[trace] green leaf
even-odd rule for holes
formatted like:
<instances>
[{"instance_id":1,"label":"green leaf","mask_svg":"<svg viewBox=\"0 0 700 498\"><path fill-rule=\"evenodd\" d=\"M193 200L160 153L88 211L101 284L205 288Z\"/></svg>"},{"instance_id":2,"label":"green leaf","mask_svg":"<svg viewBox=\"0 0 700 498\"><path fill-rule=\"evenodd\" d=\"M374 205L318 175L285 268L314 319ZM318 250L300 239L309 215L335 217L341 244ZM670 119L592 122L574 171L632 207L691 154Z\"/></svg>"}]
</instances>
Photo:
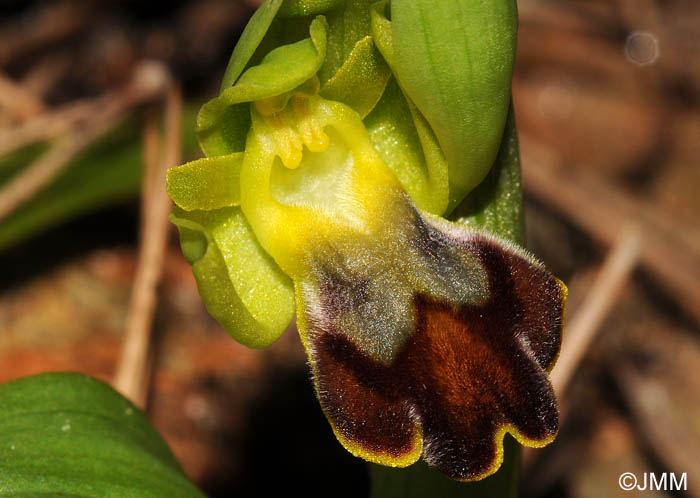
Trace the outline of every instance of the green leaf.
<instances>
[{"instance_id":1,"label":"green leaf","mask_svg":"<svg viewBox=\"0 0 700 498\"><path fill-rule=\"evenodd\" d=\"M178 226L183 254L192 266L199 291L209 312L227 331L238 342L252 348L264 348L279 338L293 318L295 307L293 284L261 246L239 207L230 207L212 211L195 211L187 212L175 207L170 219Z\"/></svg>"},{"instance_id":2,"label":"green leaf","mask_svg":"<svg viewBox=\"0 0 700 498\"><path fill-rule=\"evenodd\" d=\"M232 53L221 84L221 92L233 85L243 71L263 39L282 4L284 0L266 0L256 11L250 19L239 39Z\"/></svg>"},{"instance_id":3,"label":"green leaf","mask_svg":"<svg viewBox=\"0 0 700 498\"><path fill-rule=\"evenodd\" d=\"M196 210L208 210L231 206L237 206L240 202L240 170L243 158L243 153L235 153L230 155L199 159L170 169L167 174L167 191L172 200L181 208L187 211Z\"/></svg>"},{"instance_id":4,"label":"green leaf","mask_svg":"<svg viewBox=\"0 0 700 498\"><path fill-rule=\"evenodd\" d=\"M345 62L332 78L328 80L321 90L320 95L325 98L341 102L351 107L363 118L371 112L381 97L391 75L391 71L374 45L371 37L367 36L357 43Z\"/></svg>"},{"instance_id":5,"label":"green leaf","mask_svg":"<svg viewBox=\"0 0 700 498\"><path fill-rule=\"evenodd\" d=\"M41 496L58 496L116 498L138 497L143 498L204 498L203 494L188 480L167 446L142 413L127 400L105 384L85 375L64 373L53 373L20 379L0 386L0 496L14 497Z\"/></svg>"},{"instance_id":6,"label":"green leaf","mask_svg":"<svg viewBox=\"0 0 700 498\"><path fill-rule=\"evenodd\" d=\"M48 149L48 143L43 142L29 145L0 157L0 185L22 170L28 164L35 160Z\"/></svg>"},{"instance_id":7,"label":"green leaf","mask_svg":"<svg viewBox=\"0 0 700 498\"><path fill-rule=\"evenodd\" d=\"M467 0L442 0L438 3L431 0L396 0L391 3L391 19L393 54L392 68L402 89L426 118L436 135L448 161L450 182L450 211L486 176L497 154L509 106L517 27L517 16L515 0L494 0L487 2Z\"/></svg>"},{"instance_id":8,"label":"green leaf","mask_svg":"<svg viewBox=\"0 0 700 498\"><path fill-rule=\"evenodd\" d=\"M324 61L326 50L326 35L327 29L325 19L320 16L312 21L309 29L310 37L295 43L278 47L265 56L259 65L248 68L234 86L226 88L219 96L206 103L201 109L197 118L197 131L202 149L209 157L237 152L235 145L241 142L241 132L247 129L249 122L244 122L240 110L233 111L233 116L231 109L233 105L274 97L291 91L315 75ZM239 130L232 135L230 130Z\"/></svg>"}]
</instances>

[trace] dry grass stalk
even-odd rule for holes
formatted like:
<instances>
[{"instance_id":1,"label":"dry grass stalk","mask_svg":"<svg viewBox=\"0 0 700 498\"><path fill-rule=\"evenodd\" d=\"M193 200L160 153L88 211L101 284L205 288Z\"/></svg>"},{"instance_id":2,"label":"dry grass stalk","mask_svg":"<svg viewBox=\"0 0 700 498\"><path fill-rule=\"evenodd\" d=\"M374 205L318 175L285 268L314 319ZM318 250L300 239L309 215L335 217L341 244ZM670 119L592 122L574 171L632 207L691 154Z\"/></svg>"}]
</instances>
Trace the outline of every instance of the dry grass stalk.
<instances>
[{"instance_id":1,"label":"dry grass stalk","mask_svg":"<svg viewBox=\"0 0 700 498\"><path fill-rule=\"evenodd\" d=\"M162 66L151 63L143 63L137 70L131 82L126 88L87 104L81 103L63 113L55 114L49 117L41 116L31 121L13 137L0 138L0 154L7 151L2 148L9 145L10 149L33 142L47 135L64 134L53 147L6 184L0 191L0 221L28 200L43 187L52 181L73 158L122 119L131 108L146 101L151 100L161 92L168 77Z\"/></svg>"},{"instance_id":2,"label":"dry grass stalk","mask_svg":"<svg viewBox=\"0 0 700 498\"><path fill-rule=\"evenodd\" d=\"M573 317L565 327L562 352L550 376L555 391L558 397L562 397L571 378L604 320L615 304L620 293L638 262L642 243L640 229L634 225L627 225L622 230L616 244L609 252L593 283L589 289L584 300Z\"/></svg>"},{"instance_id":3,"label":"dry grass stalk","mask_svg":"<svg viewBox=\"0 0 700 498\"><path fill-rule=\"evenodd\" d=\"M32 197L43 187L52 181L61 170L78 154L97 138L107 131L115 126L122 114L103 116L89 127L85 127L80 133L73 133L59 140L53 147L6 184L0 191L0 221Z\"/></svg>"},{"instance_id":4,"label":"dry grass stalk","mask_svg":"<svg viewBox=\"0 0 700 498\"><path fill-rule=\"evenodd\" d=\"M15 82L9 78L4 74L0 73L0 107L4 108L11 116L17 119L22 120L32 117L45 111L45 106L41 99L36 97L34 94L21 84Z\"/></svg>"},{"instance_id":5,"label":"dry grass stalk","mask_svg":"<svg viewBox=\"0 0 700 498\"><path fill-rule=\"evenodd\" d=\"M553 387L559 401L560 415L563 419L567 411L565 392L572 377L604 320L614 306L621 291L639 262L640 250L643 242L638 225L628 223L621 231L615 245L609 251L593 282L587 290L586 295L573 318L565 325L562 350L559 358L550 376ZM522 455L522 468L526 470L531 467L541 453L535 448L524 448Z\"/></svg>"},{"instance_id":6,"label":"dry grass stalk","mask_svg":"<svg viewBox=\"0 0 700 498\"><path fill-rule=\"evenodd\" d=\"M114 379L114 387L140 407L146 407L152 365L151 336L153 317L157 301L157 287L161 277L168 230L168 215L171 205L165 189L165 176L167 169L179 163L181 152L181 129L182 99L178 88L171 86L167 94L164 124L164 145L162 154L157 154L158 136L155 120L150 118L145 125L144 138L145 163L142 208L141 242L137 269L128 312L121 355Z\"/></svg>"},{"instance_id":7,"label":"dry grass stalk","mask_svg":"<svg viewBox=\"0 0 700 498\"><path fill-rule=\"evenodd\" d=\"M0 65L4 65L42 47L50 46L68 38L81 30L95 18L91 16L89 2L78 2L61 1L57 2L48 2L40 8L30 9L27 14L19 22L5 23L0 24Z\"/></svg>"},{"instance_id":8,"label":"dry grass stalk","mask_svg":"<svg viewBox=\"0 0 700 498\"><path fill-rule=\"evenodd\" d=\"M17 149L36 142L54 139L63 135L84 124L101 109L105 107L111 97L104 96L94 99L75 102L55 110L50 110L24 122L18 125L6 125L0 132L0 155L7 154Z\"/></svg>"},{"instance_id":9,"label":"dry grass stalk","mask_svg":"<svg viewBox=\"0 0 700 498\"><path fill-rule=\"evenodd\" d=\"M666 469L675 470L678 479L686 472L688 487L683 496L691 498L700 498L700 489L691 484L700 481L700 468L697 464L697 452L694 446L693 430L684 425L681 418L672 416L672 411L680 409L669 397L670 388L662 379L640 373L637 369L629 364L615 369L614 374L629 408L639 433L657 459Z\"/></svg>"},{"instance_id":10,"label":"dry grass stalk","mask_svg":"<svg viewBox=\"0 0 700 498\"><path fill-rule=\"evenodd\" d=\"M640 265L657 277L687 314L700 322L700 286L697 282L700 277L700 232L696 227L680 225L677 221L655 210L652 206L637 200L628 194L579 169L558 167L560 160L527 136L521 134L521 146L527 167L523 169L523 183L526 193L534 196L564 215L597 242L607 245L615 244L621 226L626 222L635 223L639 226L644 243L640 255Z\"/></svg>"},{"instance_id":11,"label":"dry grass stalk","mask_svg":"<svg viewBox=\"0 0 700 498\"><path fill-rule=\"evenodd\" d=\"M25 75L23 75L21 82L23 87L37 97L45 97L52 89L56 87L62 77L63 77L69 72L72 59L67 53L58 53L45 56L29 69Z\"/></svg>"},{"instance_id":12,"label":"dry grass stalk","mask_svg":"<svg viewBox=\"0 0 700 498\"><path fill-rule=\"evenodd\" d=\"M71 103L62 108L43 113L23 123L19 126L13 126L0 130L0 155L6 154L12 151L35 142L54 139L79 128L89 128L93 125L93 121L116 111L125 111L138 105L152 100L163 92L168 79L167 70L159 63L146 61L138 65L130 82L122 88L96 98L83 100Z\"/></svg>"}]
</instances>

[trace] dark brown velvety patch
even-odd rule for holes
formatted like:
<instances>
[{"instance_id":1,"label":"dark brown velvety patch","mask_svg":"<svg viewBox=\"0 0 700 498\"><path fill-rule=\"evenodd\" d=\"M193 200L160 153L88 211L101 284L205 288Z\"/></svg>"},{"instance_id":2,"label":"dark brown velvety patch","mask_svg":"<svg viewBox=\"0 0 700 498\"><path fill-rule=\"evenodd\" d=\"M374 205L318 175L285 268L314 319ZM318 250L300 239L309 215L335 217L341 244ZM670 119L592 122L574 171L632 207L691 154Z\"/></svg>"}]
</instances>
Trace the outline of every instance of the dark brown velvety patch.
<instances>
[{"instance_id":1,"label":"dark brown velvety patch","mask_svg":"<svg viewBox=\"0 0 700 498\"><path fill-rule=\"evenodd\" d=\"M478 478L492 471L497 459L496 437L505 425L515 428L522 438L537 442L550 440L558 430L558 415L555 398L546 372L555 360L560 346L564 295L557 280L545 270L494 240L476 234L458 243L479 257L488 274L490 297L483 305L454 308L422 295L414 296L416 330L391 365L383 365L366 356L339 330L309 330L312 344L315 379L321 404L339 433L358 447L397 458L410 452L417 425L422 427L424 442L423 456L431 464L452 478L466 480Z\"/></svg>"}]
</instances>

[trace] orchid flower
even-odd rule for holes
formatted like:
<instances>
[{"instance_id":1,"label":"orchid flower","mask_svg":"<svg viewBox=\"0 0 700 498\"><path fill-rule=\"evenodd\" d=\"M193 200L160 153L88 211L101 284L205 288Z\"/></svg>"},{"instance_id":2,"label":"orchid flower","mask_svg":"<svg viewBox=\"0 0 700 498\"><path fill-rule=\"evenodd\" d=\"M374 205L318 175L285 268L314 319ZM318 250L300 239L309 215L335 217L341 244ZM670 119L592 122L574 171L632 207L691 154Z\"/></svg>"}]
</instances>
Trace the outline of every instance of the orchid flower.
<instances>
[{"instance_id":1,"label":"orchid flower","mask_svg":"<svg viewBox=\"0 0 700 498\"><path fill-rule=\"evenodd\" d=\"M553 440L559 424L556 403L547 375L559 352L566 288L531 255L503 236L444 218L474 200L473 189L483 181L500 153L515 140L509 110L516 21L514 0L495 0L487 5L465 0L380 2L331 0L269 0L255 13L235 49L218 96L201 108L196 129L206 157L170 170L167 188L176 205L170 218L179 228L183 253L191 264L207 309L237 341L253 348L265 347L276 340L296 313L298 331L308 356L318 400L339 442L354 455L387 466L408 466L421 457L454 480L477 480L496 471L503 457L502 440L507 431L524 445L541 446Z\"/></svg>"}]
</instances>

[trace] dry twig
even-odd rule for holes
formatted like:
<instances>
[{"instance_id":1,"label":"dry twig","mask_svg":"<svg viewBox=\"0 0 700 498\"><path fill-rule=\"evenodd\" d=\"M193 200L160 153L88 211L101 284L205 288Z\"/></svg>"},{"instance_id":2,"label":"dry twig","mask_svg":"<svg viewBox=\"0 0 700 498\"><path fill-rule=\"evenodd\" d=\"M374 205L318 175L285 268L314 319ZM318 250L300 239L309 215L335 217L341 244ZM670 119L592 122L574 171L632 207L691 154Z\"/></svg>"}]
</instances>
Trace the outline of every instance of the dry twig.
<instances>
[{"instance_id":1,"label":"dry twig","mask_svg":"<svg viewBox=\"0 0 700 498\"><path fill-rule=\"evenodd\" d=\"M4 74L0 73L0 107L4 108L15 118L22 120L29 118L45 111L44 103L31 92L22 85L13 81Z\"/></svg>"},{"instance_id":2,"label":"dry twig","mask_svg":"<svg viewBox=\"0 0 700 498\"><path fill-rule=\"evenodd\" d=\"M182 102L179 90L172 85L168 91L164 122L164 152L158 157L157 150L158 137L155 123L152 119L147 122L144 137L145 162L144 181L142 204L142 216L141 239L138 264L127 318L125 334L121 355L114 379L114 387L139 406L144 408L148 395L148 386L151 373L151 354L150 349L152 322L157 299L156 290L162 273L164 254L166 247L168 227L167 219L170 208L170 202L165 189L165 174L168 168L174 166L180 161L181 147L180 138Z\"/></svg>"},{"instance_id":3,"label":"dry twig","mask_svg":"<svg viewBox=\"0 0 700 498\"><path fill-rule=\"evenodd\" d=\"M639 227L631 223L623 228L614 247L608 253L594 281L587 291L584 299L573 318L565 325L562 350L559 358L550 376L553 387L559 401L562 419L568 409L564 395L569 382L605 318L613 307L621 290L638 264L642 241ZM541 453L532 448L525 448L522 455L522 465L524 469L529 468Z\"/></svg>"},{"instance_id":4,"label":"dry twig","mask_svg":"<svg viewBox=\"0 0 700 498\"><path fill-rule=\"evenodd\" d=\"M550 376L555 391L558 397L562 397L571 378L603 321L615 304L618 295L634 269L638 261L642 241L638 227L631 225L624 227L616 244L609 252L595 280L589 289L583 302L574 316L566 326L564 332L564 340L561 354Z\"/></svg>"},{"instance_id":5,"label":"dry twig","mask_svg":"<svg viewBox=\"0 0 700 498\"><path fill-rule=\"evenodd\" d=\"M5 65L10 61L14 60L42 47L57 43L73 35L90 23L95 18L91 15L89 2L49 2L44 6L30 10L24 18L10 23L3 23L0 30L0 65Z\"/></svg>"},{"instance_id":6,"label":"dry twig","mask_svg":"<svg viewBox=\"0 0 700 498\"><path fill-rule=\"evenodd\" d=\"M23 76L21 82L24 87L34 95L38 97L45 97L52 89L56 87L60 79L70 70L71 58L68 53L58 53L45 56L29 69Z\"/></svg>"},{"instance_id":7,"label":"dry twig","mask_svg":"<svg viewBox=\"0 0 700 498\"><path fill-rule=\"evenodd\" d=\"M668 385L658 378L640 373L635 367L628 366L617 367L614 373L642 436L656 456L667 469L676 471L680 480L682 471L687 473L687 497L700 498L700 489L691 484L700 481L700 468L697 464L697 447L693 447L692 431L669 413L674 409L680 409L668 399ZM669 404L675 408L668 408ZM691 438L687 435L691 431Z\"/></svg>"},{"instance_id":8,"label":"dry twig","mask_svg":"<svg viewBox=\"0 0 700 498\"><path fill-rule=\"evenodd\" d=\"M79 153L100 136L110 129L121 119L131 107L153 98L161 92L167 77L162 67L151 63L144 63L137 71L133 80L125 89L105 97L85 108L81 107L74 108L69 115L78 114L86 121L71 122L70 118L65 126L70 131L48 151L0 189L0 220L15 210L54 178ZM40 117L38 126L30 122L30 131L22 140L34 141L42 133L53 133L53 127L62 127L51 118L45 119ZM4 152L2 148L4 141L0 138L0 154ZM18 146L16 140L11 146Z\"/></svg>"},{"instance_id":9,"label":"dry twig","mask_svg":"<svg viewBox=\"0 0 700 498\"><path fill-rule=\"evenodd\" d=\"M0 156L32 143L44 140L50 140L64 135L78 128L89 128L94 125L94 121L117 111L123 111L153 99L163 91L168 77L166 69L159 63L149 61L140 63L135 70L131 81L124 87L108 94L92 99L74 102L60 109L47 112L37 116L21 125L0 130Z\"/></svg>"},{"instance_id":10,"label":"dry twig","mask_svg":"<svg viewBox=\"0 0 700 498\"><path fill-rule=\"evenodd\" d=\"M57 142L52 148L10 181L0 189L0 220L12 212L31 197L44 186L48 184L74 157L97 138L114 126L121 116L121 114L104 116L79 133L70 134Z\"/></svg>"},{"instance_id":11,"label":"dry twig","mask_svg":"<svg viewBox=\"0 0 700 498\"><path fill-rule=\"evenodd\" d=\"M595 240L606 245L614 244L621 227L628 223L638 224L644 242L640 255L640 264L656 276L672 293L677 303L690 315L700 322L700 232L697 228L679 225L677 221L658 212L648 205L588 174L580 168L563 170L557 166L560 161L530 139L521 135L522 155L531 157L523 162L529 165L523 169L523 184L527 193L534 196L560 212Z\"/></svg>"},{"instance_id":12,"label":"dry twig","mask_svg":"<svg viewBox=\"0 0 700 498\"><path fill-rule=\"evenodd\" d=\"M100 109L104 108L110 100L114 100L112 95L89 100L74 102L62 108L45 112L16 126L6 126L0 130L0 155L4 155L29 144L45 140L50 140L66 134L78 126L83 125L96 115Z\"/></svg>"}]
</instances>

